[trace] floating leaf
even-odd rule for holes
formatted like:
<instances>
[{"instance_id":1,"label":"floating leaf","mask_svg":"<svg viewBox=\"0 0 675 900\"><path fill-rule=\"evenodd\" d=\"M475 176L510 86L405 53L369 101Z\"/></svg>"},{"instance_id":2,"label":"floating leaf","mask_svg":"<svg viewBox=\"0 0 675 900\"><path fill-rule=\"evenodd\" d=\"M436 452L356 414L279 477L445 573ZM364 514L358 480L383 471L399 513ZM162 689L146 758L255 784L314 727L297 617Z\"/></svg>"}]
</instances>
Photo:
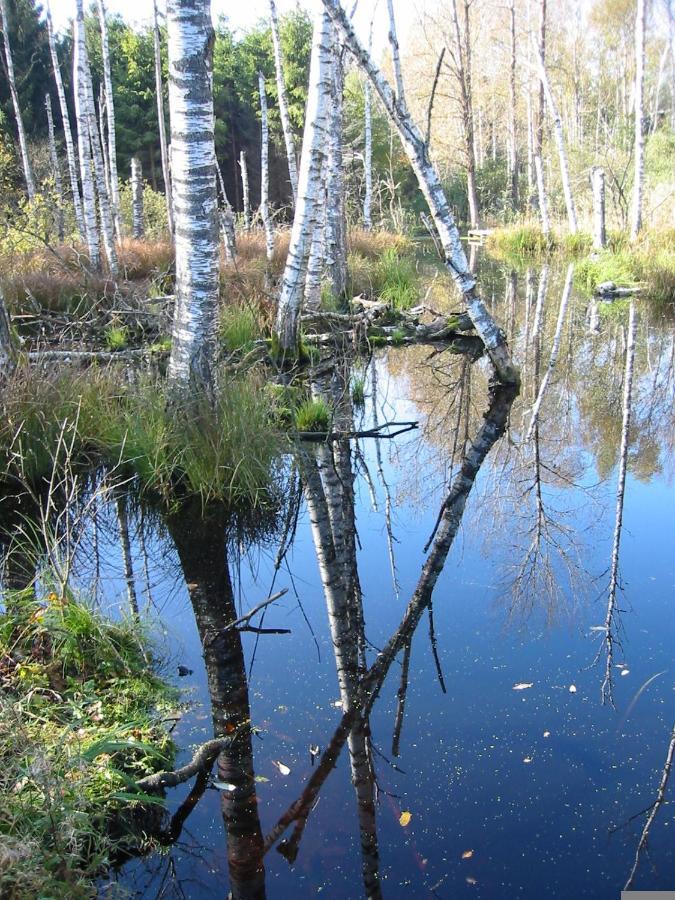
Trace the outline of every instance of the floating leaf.
<instances>
[{"instance_id":1,"label":"floating leaf","mask_svg":"<svg viewBox=\"0 0 675 900\"><path fill-rule=\"evenodd\" d=\"M471 876L467 876L465 880L468 885L472 885L472 886L477 884L477 880Z\"/></svg>"},{"instance_id":2,"label":"floating leaf","mask_svg":"<svg viewBox=\"0 0 675 900\"><path fill-rule=\"evenodd\" d=\"M514 685L512 689L518 691L525 690L533 687L533 683L526 683L522 682Z\"/></svg>"},{"instance_id":3,"label":"floating leaf","mask_svg":"<svg viewBox=\"0 0 675 900\"><path fill-rule=\"evenodd\" d=\"M461 856L462 859L469 859L473 857L474 852L473 848L468 850L464 851Z\"/></svg>"},{"instance_id":4,"label":"floating leaf","mask_svg":"<svg viewBox=\"0 0 675 900\"><path fill-rule=\"evenodd\" d=\"M343 708L343 704L342 700L337 700L332 703L332 704L335 708L339 708L341 709Z\"/></svg>"},{"instance_id":5,"label":"floating leaf","mask_svg":"<svg viewBox=\"0 0 675 900\"><path fill-rule=\"evenodd\" d=\"M573 684L569 686L569 692L572 693L576 693L577 691L577 689L575 685Z\"/></svg>"},{"instance_id":6,"label":"floating leaf","mask_svg":"<svg viewBox=\"0 0 675 900\"><path fill-rule=\"evenodd\" d=\"M621 670L620 674L621 676L625 676L629 674L630 672L631 671L627 668L625 668Z\"/></svg>"},{"instance_id":7,"label":"floating leaf","mask_svg":"<svg viewBox=\"0 0 675 900\"><path fill-rule=\"evenodd\" d=\"M546 731L543 733L543 737L546 738L550 737L550 731Z\"/></svg>"},{"instance_id":8,"label":"floating leaf","mask_svg":"<svg viewBox=\"0 0 675 900\"><path fill-rule=\"evenodd\" d=\"M255 775L255 782L260 783L266 783L270 780L266 777L261 775L257 775L256 777Z\"/></svg>"},{"instance_id":9,"label":"floating leaf","mask_svg":"<svg viewBox=\"0 0 675 900\"><path fill-rule=\"evenodd\" d=\"M213 787L220 791L229 792L234 792L238 787L234 784L214 779L212 782Z\"/></svg>"},{"instance_id":10,"label":"floating leaf","mask_svg":"<svg viewBox=\"0 0 675 900\"><path fill-rule=\"evenodd\" d=\"M523 758L523 762L526 764L529 764L533 762L533 757L528 756Z\"/></svg>"},{"instance_id":11,"label":"floating leaf","mask_svg":"<svg viewBox=\"0 0 675 900\"><path fill-rule=\"evenodd\" d=\"M408 826L412 818L412 814L408 811L403 811L400 816L399 820L399 824L403 827Z\"/></svg>"},{"instance_id":12,"label":"floating leaf","mask_svg":"<svg viewBox=\"0 0 675 900\"><path fill-rule=\"evenodd\" d=\"M278 760L272 760L272 762L281 774L285 776L289 775L291 773L291 769L289 767Z\"/></svg>"},{"instance_id":13,"label":"floating leaf","mask_svg":"<svg viewBox=\"0 0 675 900\"><path fill-rule=\"evenodd\" d=\"M310 744L309 747L309 751L311 756L314 757L318 756L320 752L320 748L319 745Z\"/></svg>"}]
</instances>

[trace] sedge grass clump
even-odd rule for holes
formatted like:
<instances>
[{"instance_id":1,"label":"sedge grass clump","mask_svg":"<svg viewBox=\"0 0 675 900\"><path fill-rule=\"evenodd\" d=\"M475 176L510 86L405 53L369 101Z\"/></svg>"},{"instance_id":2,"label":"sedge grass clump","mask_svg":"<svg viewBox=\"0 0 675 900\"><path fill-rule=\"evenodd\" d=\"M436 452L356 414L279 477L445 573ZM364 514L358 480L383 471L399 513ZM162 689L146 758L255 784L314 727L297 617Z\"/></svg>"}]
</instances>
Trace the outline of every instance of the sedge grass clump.
<instances>
[{"instance_id":1,"label":"sedge grass clump","mask_svg":"<svg viewBox=\"0 0 675 900\"><path fill-rule=\"evenodd\" d=\"M263 324L256 312L250 305L229 304L222 309L220 325L220 338L225 349L230 353L237 351L247 352L252 348L256 340L261 339L263 332Z\"/></svg>"},{"instance_id":2,"label":"sedge grass clump","mask_svg":"<svg viewBox=\"0 0 675 900\"><path fill-rule=\"evenodd\" d=\"M555 241L551 235L545 235L538 224L532 223L525 223L493 229L487 237L487 245L491 251L500 256L509 257L516 257L539 256L555 248Z\"/></svg>"},{"instance_id":3,"label":"sedge grass clump","mask_svg":"<svg viewBox=\"0 0 675 900\"><path fill-rule=\"evenodd\" d=\"M7 898L34 897L73 898L94 896L94 883L116 852L142 849L148 842L143 832L131 824L136 820L147 833L162 807L139 805L151 798L127 793L128 787L144 775L171 766L174 748L162 720L177 702L177 693L158 676L146 635L136 619L109 620L75 597L51 592L38 597L32 590L6 593L4 612L0 613L0 819L0 895Z\"/></svg>"},{"instance_id":4,"label":"sedge grass clump","mask_svg":"<svg viewBox=\"0 0 675 900\"><path fill-rule=\"evenodd\" d=\"M307 432L319 433L328 432L331 419L331 410L327 403L321 398L315 399L310 398L303 401L297 408L295 414L295 425L298 431Z\"/></svg>"},{"instance_id":5,"label":"sedge grass clump","mask_svg":"<svg viewBox=\"0 0 675 900\"><path fill-rule=\"evenodd\" d=\"M394 309L400 311L408 309L414 305L419 295L419 288L417 275L413 261L409 257L401 256L395 249L387 249L377 263L374 278L374 290L377 297L387 303Z\"/></svg>"},{"instance_id":6,"label":"sedge grass clump","mask_svg":"<svg viewBox=\"0 0 675 900\"><path fill-rule=\"evenodd\" d=\"M356 376L352 379L351 392L352 401L355 407L362 408L365 403L365 379L361 376Z\"/></svg>"}]
</instances>

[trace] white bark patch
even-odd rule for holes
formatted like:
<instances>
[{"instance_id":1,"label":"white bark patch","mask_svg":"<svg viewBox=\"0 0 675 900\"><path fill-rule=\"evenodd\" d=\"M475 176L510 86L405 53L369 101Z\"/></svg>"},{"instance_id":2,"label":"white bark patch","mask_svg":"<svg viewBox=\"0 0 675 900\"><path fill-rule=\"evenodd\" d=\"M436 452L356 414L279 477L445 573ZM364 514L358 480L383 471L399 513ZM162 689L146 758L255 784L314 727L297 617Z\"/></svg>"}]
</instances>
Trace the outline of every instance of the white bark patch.
<instances>
[{"instance_id":1,"label":"white bark patch","mask_svg":"<svg viewBox=\"0 0 675 900\"><path fill-rule=\"evenodd\" d=\"M100 239L96 214L94 182L92 173L91 148L87 108L83 83L86 77L86 68L84 60L85 47L84 22L82 0L78 0L77 15L75 21L73 59L74 70L73 74L75 105L75 112L78 140L78 149L82 190L82 207L90 264L95 269L100 269Z\"/></svg>"},{"instance_id":2,"label":"white bark patch","mask_svg":"<svg viewBox=\"0 0 675 900\"><path fill-rule=\"evenodd\" d=\"M131 179L132 201L132 236L137 239L144 237L144 190L142 176L142 167L141 162L137 157L133 157L131 161Z\"/></svg>"},{"instance_id":3,"label":"white bark patch","mask_svg":"<svg viewBox=\"0 0 675 900\"><path fill-rule=\"evenodd\" d=\"M191 380L207 385L211 383L215 350L215 338L219 282L219 260L212 76L212 51L213 35L209 0L167 0L167 15L169 66L169 99L171 130L171 167L176 256L176 302L168 377L171 384L178 389L188 389Z\"/></svg>"},{"instance_id":4,"label":"white bark patch","mask_svg":"<svg viewBox=\"0 0 675 900\"><path fill-rule=\"evenodd\" d=\"M283 66L277 14L274 0L269 0L271 25L273 44L279 109L288 161L289 175L292 191L294 207L297 203L298 195L298 177L295 144L288 108L287 93L283 73Z\"/></svg>"},{"instance_id":5,"label":"white bark patch","mask_svg":"<svg viewBox=\"0 0 675 900\"><path fill-rule=\"evenodd\" d=\"M5 53L6 67L11 97L17 126L22 164L29 200L35 199L36 189L32 169L28 153L27 143L22 114L16 87L12 55L9 37L9 24L5 0L0 0L0 15Z\"/></svg>"},{"instance_id":6,"label":"white bark patch","mask_svg":"<svg viewBox=\"0 0 675 900\"><path fill-rule=\"evenodd\" d=\"M101 39L107 126L108 154L110 177L110 199L115 232L118 240L121 236L121 230L119 212L120 207L119 184L117 166L115 117L107 26L104 0L98 0L98 11L101 34Z\"/></svg>"},{"instance_id":7,"label":"white bark patch","mask_svg":"<svg viewBox=\"0 0 675 900\"><path fill-rule=\"evenodd\" d=\"M266 242L266 259L271 262L274 252L274 233L269 204L269 136L268 111L264 78L260 71L258 78L261 113L261 174L260 211L264 229Z\"/></svg>"},{"instance_id":8,"label":"white bark patch","mask_svg":"<svg viewBox=\"0 0 675 900\"><path fill-rule=\"evenodd\" d=\"M160 37L156 0L153 0L153 38L155 65L155 83L159 129L161 161L163 178L165 187L165 195L167 211L167 221L169 230L172 236L174 231L169 160L166 133L163 92Z\"/></svg>"},{"instance_id":9,"label":"white bark patch","mask_svg":"<svg viewBox=\"0 0 675 900\"><path fill-rule=\"evenodd\" d=\"M631 231L631 239L636 240L642 226L642 198L644 174L644 139L643 122L644 86L645 42L645 0L637 0L635 30L635 84L634 88L635 100L635 125L634 154L635 160Z\"/></svg>"}]
</instances>

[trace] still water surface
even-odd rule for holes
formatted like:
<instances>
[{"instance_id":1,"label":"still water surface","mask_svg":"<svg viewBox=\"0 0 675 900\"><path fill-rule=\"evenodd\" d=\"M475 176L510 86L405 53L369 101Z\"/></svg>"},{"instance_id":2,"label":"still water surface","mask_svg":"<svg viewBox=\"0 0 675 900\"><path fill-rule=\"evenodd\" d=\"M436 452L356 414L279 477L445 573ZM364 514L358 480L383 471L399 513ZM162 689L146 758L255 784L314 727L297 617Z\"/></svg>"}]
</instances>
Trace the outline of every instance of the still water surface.
<instances>
[{"instance_id":1,"label":"still water surface","mask_svg":"<svg viewBox=\"0 0 675 900\"><path fill-rule=\"evenodd\" d=\"M629 821L655 800L675 718L673 415L674 342L672 325L637 301L631 416L611 660L603 705L602 689L607 670L603 634L611 579L630 305L595 305L574 289L564 315L559 317L565 271L519 271L481 260L480 280L523 372L523 390L508 411L507 426L471 483L461 524L433 591L433 638L427 611L390 668L365 723L354 728L317 793L301 836L262 855L262 842L289 806L301 795L373 662L398 626L420 578L439 511L488 407L488 366L429 347L396 348L322 385L339 408L336 427L364 431L384 422L418 421L419 427L391 439L336 440L330 449L303 444L287 477L291 532L282 564L275 570L283 526L261 541L236 535L221 515L204 524L186 517L145 530L142 547L134 521L133 563L139 592L172 663L192 671L178 681L186 691L186 710L174 733L184 763L196 745L251 720L253 730L213 773L228 789L206 788L164 852L129 862L110 879L137 897L358 897L617 898L631 870L645 815ZM639 889L675 889L675 802L660 807L633 884ZM266 609L264 628L291 629L288 634L222 633L222 624L284 587L289 593ZM102 574L107 603L124 596L121 558L113 535ZM560 317L558 359L547 380L537 423L530 429L533 405L545 378ZM345 384L365 378L365 408L352 408ZM168 796L169 810L178 811L194 785L186 784ZM438 283L428 301L440 306Z\"/></svg>"}]
</instances>

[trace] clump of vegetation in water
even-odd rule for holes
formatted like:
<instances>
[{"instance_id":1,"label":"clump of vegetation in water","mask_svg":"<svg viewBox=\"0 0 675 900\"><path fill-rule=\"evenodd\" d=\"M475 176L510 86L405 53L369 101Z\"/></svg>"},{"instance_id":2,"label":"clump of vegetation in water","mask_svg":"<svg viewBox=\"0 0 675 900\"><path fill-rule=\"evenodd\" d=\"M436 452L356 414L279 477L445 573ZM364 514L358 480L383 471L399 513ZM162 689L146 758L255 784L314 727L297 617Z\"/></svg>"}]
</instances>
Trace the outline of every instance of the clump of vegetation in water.
<instances>
[{"instance_id":1,"label":"clump of vegetation in water","mask_svg":"<svg viewBox=\"0 0 675 900\"><path fill-rule=\"evenodd\" d=\"M327 432L330 426L331 414L330 408L324 400L320 399L308 399L302 402L295 411L295 424L298 431L309 432Z\"/></svg>"},{"instance_id":2,"label":"clump of vegetation in water","mask_svg":"<svg viewBox=\"0 0 675 900\"><path fill-rule=\"evenodd\" d=\"M365 379L361 376L355 376L352 381L351 390L352 402L357 407L363 407L365 403Z\"/></svg>"},{"instance_id":3,"label":"clump of vegetation in water","mask_svg":"<svg viewBox=\"0 0 675 900\"><path fill-rule=\"evenodd\" d=\"M418 279L413 260L408 257L402 256L394 249L387 249L377 263L374 275L374 291L377 298L389 304L396 310L406 310L413 306L419 298L419 288Z\"/></svg>"},{"instance_id":4,"label":"clump of vegetation in water","mask_svg":"<svg viewBox=\"0 0 675 900\"><path fill-rule=\"evenodd\" d=\"M93 882L119 850L141 849L146 838L132 824L141 821L143 795L124 795L127 786L148 774L170 766L175 751L162 720L177 701L176 691L158 677L143 630L136 619L123 619L113 622L70 594L47 593L37 598L32 590L5 594L5 609L0 618L0 895L9 898L30 897L69 898L94 896Z\"/></svg>"}]
</instances>

